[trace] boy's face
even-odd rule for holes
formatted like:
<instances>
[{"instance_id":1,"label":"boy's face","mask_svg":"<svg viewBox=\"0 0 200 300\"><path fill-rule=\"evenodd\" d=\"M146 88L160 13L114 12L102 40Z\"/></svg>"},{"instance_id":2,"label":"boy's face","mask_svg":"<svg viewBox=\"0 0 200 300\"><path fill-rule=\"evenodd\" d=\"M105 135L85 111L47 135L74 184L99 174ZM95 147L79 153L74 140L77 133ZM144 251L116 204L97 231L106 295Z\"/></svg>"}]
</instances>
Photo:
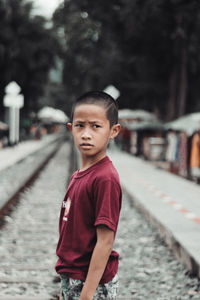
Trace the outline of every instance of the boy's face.
<instances>
[{"instance_id":1,"label":"boy's face","mask_svg":"<svg viewBox=\"0 0 200 300\"><path fill-rule=\"evenodd\" d=\"M74 137L75 144L83 156L88 157L92 157L95 159L99 159L105 155L106 151L107 145L110 139L116 137L121 129L119 124L114 125L110 128L110 123L106 115L106 111L104 107L99 105L93 104L80 104L75 107L73 119L73 123L68 123L68 128L71 130Z\"/></svg>"}]
</instances>

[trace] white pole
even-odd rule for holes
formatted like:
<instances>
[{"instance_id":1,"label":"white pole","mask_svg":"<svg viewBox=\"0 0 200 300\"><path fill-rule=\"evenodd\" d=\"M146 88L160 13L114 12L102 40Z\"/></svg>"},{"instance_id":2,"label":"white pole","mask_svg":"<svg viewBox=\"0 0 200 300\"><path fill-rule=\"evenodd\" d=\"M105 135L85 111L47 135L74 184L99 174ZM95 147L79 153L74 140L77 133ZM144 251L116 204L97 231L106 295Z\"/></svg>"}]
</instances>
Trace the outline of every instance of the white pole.
<instances>
[{"instance_id":1,"label":"white pole","mask_svg":"<svg viewBox=\"0 0 200 300\"><path fill-rule=\"evenodd\" d=\"M10 124L9 129L9 141L12 146L15 142L15 118L16 120L15 115L15 107L10 107L9 110L9 120Z\"/></svg>"},{"instance_id":2,"label":"white pole","mask_svg":"<svg viewBox=\"0 0 200 300\"><path fill-rule=\"evenodd\" d=\"M18 143L19 141L19 129L20 123L19 125L20 119L20 109L17 107L15 107L15 125L16 123L15 128L15 142Z\"/></svg>"}]
</instances>

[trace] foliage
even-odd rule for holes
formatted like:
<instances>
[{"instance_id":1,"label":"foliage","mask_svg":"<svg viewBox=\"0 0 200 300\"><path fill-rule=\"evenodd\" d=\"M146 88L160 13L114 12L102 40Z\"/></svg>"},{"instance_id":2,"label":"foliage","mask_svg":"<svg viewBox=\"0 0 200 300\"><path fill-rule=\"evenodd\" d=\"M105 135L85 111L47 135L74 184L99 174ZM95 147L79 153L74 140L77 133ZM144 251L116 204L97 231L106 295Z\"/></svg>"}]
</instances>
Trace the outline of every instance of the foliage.
<instances>
[{"instance_id":1,"label":"foliage","mask_svg":"<svg viewBox=\"0 0 200 300\"><path fill-rule=\"evenodd\" d=\"M0 2L0 25L1 29L0 34L0 66L1 70L0 75L0 91L1 105L0 110L2 116L3 110L2 101L5 86L11 81L16 81L21 86L25 99L25 106L22 111L25 116L32 110L37 110L39 97L44 92L44 88L47 81L50 68L54 65L55 55L58 52L59 46L57 39L52 29L46 27L46 20L40 16L32 16L32 10L33 6L32 3L25 0L7 0Z\"/></svg>"},{"instance_id":2,"label":"foliage","mask_svg":"<svg viewBox=\"0 0 200 300\"><path fill-rule=\"evenodd\" d=\"M64 51L65 55L64 82L68 96L71 100L83 91L90 89L102 89L109 84L113 84L121 90L120 107L142 108L157 112L163 118L170 119L200 108L198 103L199 93L198 87L200 62L200 54L199 50L200 44L200 8L198 0L185 1L181 0L112 0L108 1L102 0L65 0L63 4L56 12L54 16L55 26L57 30L64 32Z\"/></svg>"},{"instance_id":3,"label":"foliage","mask_svg":"<svg viewBox=\"0 0 200 300\"><path fill-rule=\"evenodd\" d=\"M121 57L118 52L120 51L115 41L115 30L108 29L104 28L104 23L89 12L89 7L85 7L92 2L82 1L65 1L63 7L60 7L54 15L54 21L55 27L58 33L64 28L65 45L64 49L65 53L64 68L64 82L66 89L66 95L72 100L79 94L90 89L100 89L106 85L110 80L110 74L113 74L117 68L117 59ZM109 59L105 59L109 54ZM107 13L105 17L110 16ZM100 9L101 6L97 7Z\"/></svg>"},{"instance_id":4,"label":"foliage","mask_svg":"<svg viewBox=\"0 0 200 300\"><path fill-rule=\"evenodd\" d=\"M156 112L160 117L170 120L185 113L199 110L200 44L200 5L198 0L109 0L65 0L55 12L53 18L54 28L47 28L45 18L31 15L33 4L25 0L5 0L0 2L0 69L0 98L3 99L4 88L10 81L15 80L22 88L25 99L24 115L40 107L39 98L45 103L49 100L53 105L65 108L68 114L75 97L88 90L102 89L111 84L115 85L121 92L119 100L120 107L141 108ZM54 66L56 54L60 56L64 61L63 85L56 84L47 85L49 70ZM0 101L0 114L3 115L3 105ZM46 85L49 89L42 99Z\"/></svg>"}]
</instances>

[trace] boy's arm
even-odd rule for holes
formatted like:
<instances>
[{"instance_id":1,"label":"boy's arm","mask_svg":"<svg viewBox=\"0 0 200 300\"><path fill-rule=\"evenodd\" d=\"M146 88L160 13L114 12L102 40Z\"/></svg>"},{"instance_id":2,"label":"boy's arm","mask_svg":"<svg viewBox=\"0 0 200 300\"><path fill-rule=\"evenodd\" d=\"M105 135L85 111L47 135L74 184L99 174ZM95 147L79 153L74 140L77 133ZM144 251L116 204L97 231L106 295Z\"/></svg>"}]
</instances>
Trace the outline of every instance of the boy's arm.
<instances>
[{"instance_id":1,"label":"boy's arm","mask_svg":"<svg viewBox=\"0 0 200 300\"><path fill-rule=\"evenodd\" d=\"M107 227L103 225L99 225L101 226L97 226L97 242L93 251L86 280L81 293L79 300L92 300L95 292L103 274L108 260L111 252L114 239L114 232Z\"/></svg>"}]
</instances>

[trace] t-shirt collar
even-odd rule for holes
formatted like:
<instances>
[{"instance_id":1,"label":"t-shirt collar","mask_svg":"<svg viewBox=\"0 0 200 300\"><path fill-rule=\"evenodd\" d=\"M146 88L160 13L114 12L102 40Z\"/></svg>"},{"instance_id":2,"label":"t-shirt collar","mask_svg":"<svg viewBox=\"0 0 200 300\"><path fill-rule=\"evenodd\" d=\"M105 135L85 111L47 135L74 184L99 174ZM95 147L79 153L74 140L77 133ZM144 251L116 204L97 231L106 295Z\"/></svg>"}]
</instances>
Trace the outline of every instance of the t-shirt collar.
<instances>
[{"instance_id":1,"label":"t-shirt collar","mask_svg":"<svg viewBox=\"0 0 200 300\"><path fill-rule=\"evenodd\" d=\"M74 179L75 178L79 178L86 175L87 174L93 170L98 166L105 163L105 162L109 162L110 160L108 156L106 156L100 160L96 163L94 164L90 167L83 171L79 171L79 168L75 173Z\"/></svg>"}]
</instances>

